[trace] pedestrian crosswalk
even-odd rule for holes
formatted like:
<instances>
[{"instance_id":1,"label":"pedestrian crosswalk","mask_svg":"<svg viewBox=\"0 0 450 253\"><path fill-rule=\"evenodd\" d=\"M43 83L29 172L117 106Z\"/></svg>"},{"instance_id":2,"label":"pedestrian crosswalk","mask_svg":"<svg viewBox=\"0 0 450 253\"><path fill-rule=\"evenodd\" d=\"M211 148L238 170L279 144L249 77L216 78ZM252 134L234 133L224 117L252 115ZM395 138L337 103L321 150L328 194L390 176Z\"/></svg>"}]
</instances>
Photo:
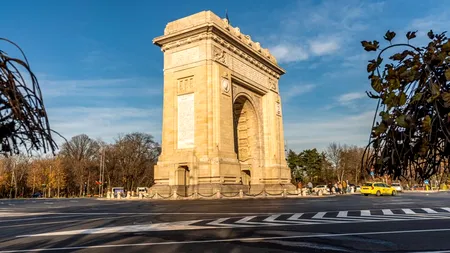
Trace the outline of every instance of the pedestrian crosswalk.
<instances>
[{"instance_id":1,"label":"pedestrian crosswalk","mask_svg":"<svg viewBox=\"0 0 450 253\"><path fill-rule=\"evenodd\" d=\"M325 224L348 223L380 222L395 221L421 220L438 219L450 219L450 208L446 207L438 208L413 208L391 209L370 210L325 212L303 213L277 214L266 216L250 216L235 218L221 218L213 220L207 220L189 224L192 226L207 226L236 228L243 227L268 226L297 225L316 225Z\"/></svg>"},{"instance_id":2,"label":"pedestrian crosswalk","mask_svg":"<svg viewBox=\"0 0 450 253\"><path fill-rule=\"evenodd\" d=\"M54 236L84 234L105 234L109 233L155 231L192 230L229 228L248 228L278 226L328 225L332 224L351 223L380 222L396 222L416 220L450 219L450 207L440 207L438 208L413 208L391 209L367 210L328 211L297 213L282 213L233 217L226 217L214 219L195 220L187 221L162 223L158 223L142 225L132 225L112 227L99 227L88 229L61 231L40 234L22 235L18 237L43 236Z\"/></svg>"}]
</instances>

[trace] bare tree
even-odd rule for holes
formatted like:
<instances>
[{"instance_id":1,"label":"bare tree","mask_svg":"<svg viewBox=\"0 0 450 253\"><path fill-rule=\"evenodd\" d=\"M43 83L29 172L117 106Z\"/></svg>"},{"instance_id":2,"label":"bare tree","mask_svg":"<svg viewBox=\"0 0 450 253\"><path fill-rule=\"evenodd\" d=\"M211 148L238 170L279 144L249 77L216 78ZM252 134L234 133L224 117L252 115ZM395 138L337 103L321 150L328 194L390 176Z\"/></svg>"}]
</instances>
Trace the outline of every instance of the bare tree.
<instances>
[{"instance_id":1,"label":"bare tree","mask_svg":"<svg viewBox=\"0 0 450 253\"><path fill-rule=\"evenodd\" d=\"M60 153L63 157L67 166L69 166L74 176L78 180L79 194L82 195L83 193L83 189L84 183L89 183L87 180L91 177L91 171L96 174L97 170L93 170L99 165L96 162L99 152L99 146L97 142L86 135L83 134L72 137L70 141L63 144ZM89 184L88 187L89 190Z\"/></svg>"},{"instance_id":2,"label":"bare tree","mask_svg":"<svg viewBox=\"0 0 450 253\"><path fill-rule=\"evenodd\" d=\"M345 170L342 168L341 163L342 153L342 149L341 145L334 142L333 142L329 144L329 145L326 152L327 157L332 164L336 173L336 175L338 179L338 181L342 181L344 176Z\"/></svg>"},{"instance_id":3,"label":"bare tree","mask_svg":"<svg viewBox=\"0 0 450 253\"><path fill-rule=\"evenodd\" d=\"M153 136L149 134L136 132L119 137L114 146L115 147L116 167L120 173L120 177L116 173L116 178L121 178L122 182L115 182L125 186L129 191L143 184L150 185L153 181L153 168L160 153L160 147L158 143L153 140Z\"/></svg>"}]
</instances>

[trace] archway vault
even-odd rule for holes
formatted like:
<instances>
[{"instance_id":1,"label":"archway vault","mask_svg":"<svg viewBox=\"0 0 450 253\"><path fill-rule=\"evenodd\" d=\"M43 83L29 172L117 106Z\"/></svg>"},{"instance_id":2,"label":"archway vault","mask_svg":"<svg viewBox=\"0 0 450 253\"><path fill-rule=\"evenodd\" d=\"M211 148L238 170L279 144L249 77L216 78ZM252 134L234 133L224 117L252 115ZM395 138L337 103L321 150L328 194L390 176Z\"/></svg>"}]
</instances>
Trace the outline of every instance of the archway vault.
<instances>
[{"instance_id":1,"label":"archway vault","mask_svg":"<svg viewBox=\"0 0 450 253\"><path fill-rule=\"evenodd\" d=\"M260 119L258 112L249 97L249 96L243 94L238 96L237 96L233 103L234 142L235 150L242 171L255 171L261 167L261 142ZM254 176L253 172L251 175Z\"/></svg>"}]
</instances>

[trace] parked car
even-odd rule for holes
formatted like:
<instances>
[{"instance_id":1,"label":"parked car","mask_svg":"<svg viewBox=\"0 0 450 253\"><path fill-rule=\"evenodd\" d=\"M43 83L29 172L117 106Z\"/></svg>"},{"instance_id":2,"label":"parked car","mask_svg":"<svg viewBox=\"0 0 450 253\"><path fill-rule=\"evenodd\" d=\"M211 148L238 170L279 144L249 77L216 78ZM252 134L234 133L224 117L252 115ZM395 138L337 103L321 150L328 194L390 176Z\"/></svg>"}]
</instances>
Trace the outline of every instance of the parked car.
<instances>
[{"instance_id":1,"label":"parked car","mask_svg":"<svg viewBox=\"0 0 450 253\"><path fill-rule=\"evenodd\" d=\"M363 185L360 192L366 196L370 195L369 194L378 196L385 195L390 195L394 196L398 194L395 188L382 182L368 182Z\"/></svg>"},{"instance_id":2,"label":"parked car","mask_svg":"<svg viewBox=\"0 0 450 253\"><path fill-rule=\"evenodd\" d=\"M43 196L43 194L39 192L37 192L33 194L32 197L33 198L42 198Z\"/></svg>"},{"instance_id":3,"label":"parked car","mask_svg":"<svg viewBox=\"0 0 450 253\"><path fill-rule=\"evenodd\" d=\"M391 186L398 192L403 192L403 189L401 184L399 183L392 183Z\"/></svg>"}]
</instances>

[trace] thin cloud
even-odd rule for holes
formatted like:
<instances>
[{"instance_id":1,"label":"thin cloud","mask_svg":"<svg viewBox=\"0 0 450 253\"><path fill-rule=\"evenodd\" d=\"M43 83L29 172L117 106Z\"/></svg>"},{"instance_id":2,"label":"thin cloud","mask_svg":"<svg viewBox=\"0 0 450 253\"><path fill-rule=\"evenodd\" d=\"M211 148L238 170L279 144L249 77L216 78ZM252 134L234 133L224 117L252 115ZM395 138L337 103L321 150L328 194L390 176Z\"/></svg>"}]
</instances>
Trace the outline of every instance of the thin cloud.
<instances>
[{"instance_id":1,"label":"thin cloud","mask_svg":"<svg viewBox=\"0 0 450 253\"><path fill-rule=\"evenodd\" d=\"M285 139L287 142L288 148L298 151L311 148L317 148L320 150L324 150L332 142L338 142L352 144L362 146L367 145L370 130L374 113L372 110L353 115L331 113L324 115L319 115L315 116L312 114L309 116L307 121L288 121L284 124L285 132Z\"/></svg>"},{"instance_id":2,"label":"thin cloud","mask_svg":"<svg viewBox=\"0 0 450 253\"><path fill-rule=\"evenodd\" d=\"M270 51L275 57L279 63L287 63L301 61L306 60L310 57L309 56L305 49L300 46L298 46L291 44L279 44L269 49Z\"/></svg>"},{"instance_id":3,"label":"thin cloud","mask_svg":"<svg viewBox=\"0 0 450 253\"><path fill-rule=\"evenodd\" d=\"M311 84L307 84L305 85L294 85L290 87L289 88L286 92L283 92L283 96L282 96L284 99L286 101L294 97L299 96L312 91L312 90L316 88L317 85Z\"/></svg>"},{"instance_id":4,"label":"thin cloud","mask_svg":"<svg viewBox=\"0 0 450 253\"><path fill-rule=\"evenodd\" d=\"M134 97L139 96L147 96L162 95L162 81L151 80L135 78L118 78L116 79L91 79L69 80L43 79L39 81L45 98L49 98L69 96L72 97L78 96L87 97L111 97L130 96Z\"/></svg>"},{"instance_id":5,"label":"thin cloud","mask_svg":"<svg viewBox=\"0 0 450 253\"><path fill-rule=\"evenodd\" d=\"M340 43L336 40L332 40L318 39L310 42L310 51L315 55L319 56L331 54L335 52L340 48Z\"/></svg>"},{"instance_id":6,"label":"thin cloud","mask_svg":"<svg viewBox=\"0 0 450 253\"><path fill-rule=\"evenodd\" d=\"M161 108L149 108L123 107L89 107L77 106L75 107L49 108L48 112L51 128L61 134L68 139L79 134L86 134L92 138L100 138L107 142L111 141L121 133L140 132L144 132L152 134L156 140L160 140L161 126ZM61 138L56 137L59 144L64 143Z\"/></svg>"},{"instance_id":7,"label":"thin cloud","mask_svg":"<svg viewBox=\"0 0 450 253\"><path fill-rule=\"evenodd\" d=\"M343 94L338 97L337 101L341 104L347 104L355 101L356 100L366 97L367 96L363 93L357 92L351 92L349 93Z\"/></svg>"}]
</instances>

